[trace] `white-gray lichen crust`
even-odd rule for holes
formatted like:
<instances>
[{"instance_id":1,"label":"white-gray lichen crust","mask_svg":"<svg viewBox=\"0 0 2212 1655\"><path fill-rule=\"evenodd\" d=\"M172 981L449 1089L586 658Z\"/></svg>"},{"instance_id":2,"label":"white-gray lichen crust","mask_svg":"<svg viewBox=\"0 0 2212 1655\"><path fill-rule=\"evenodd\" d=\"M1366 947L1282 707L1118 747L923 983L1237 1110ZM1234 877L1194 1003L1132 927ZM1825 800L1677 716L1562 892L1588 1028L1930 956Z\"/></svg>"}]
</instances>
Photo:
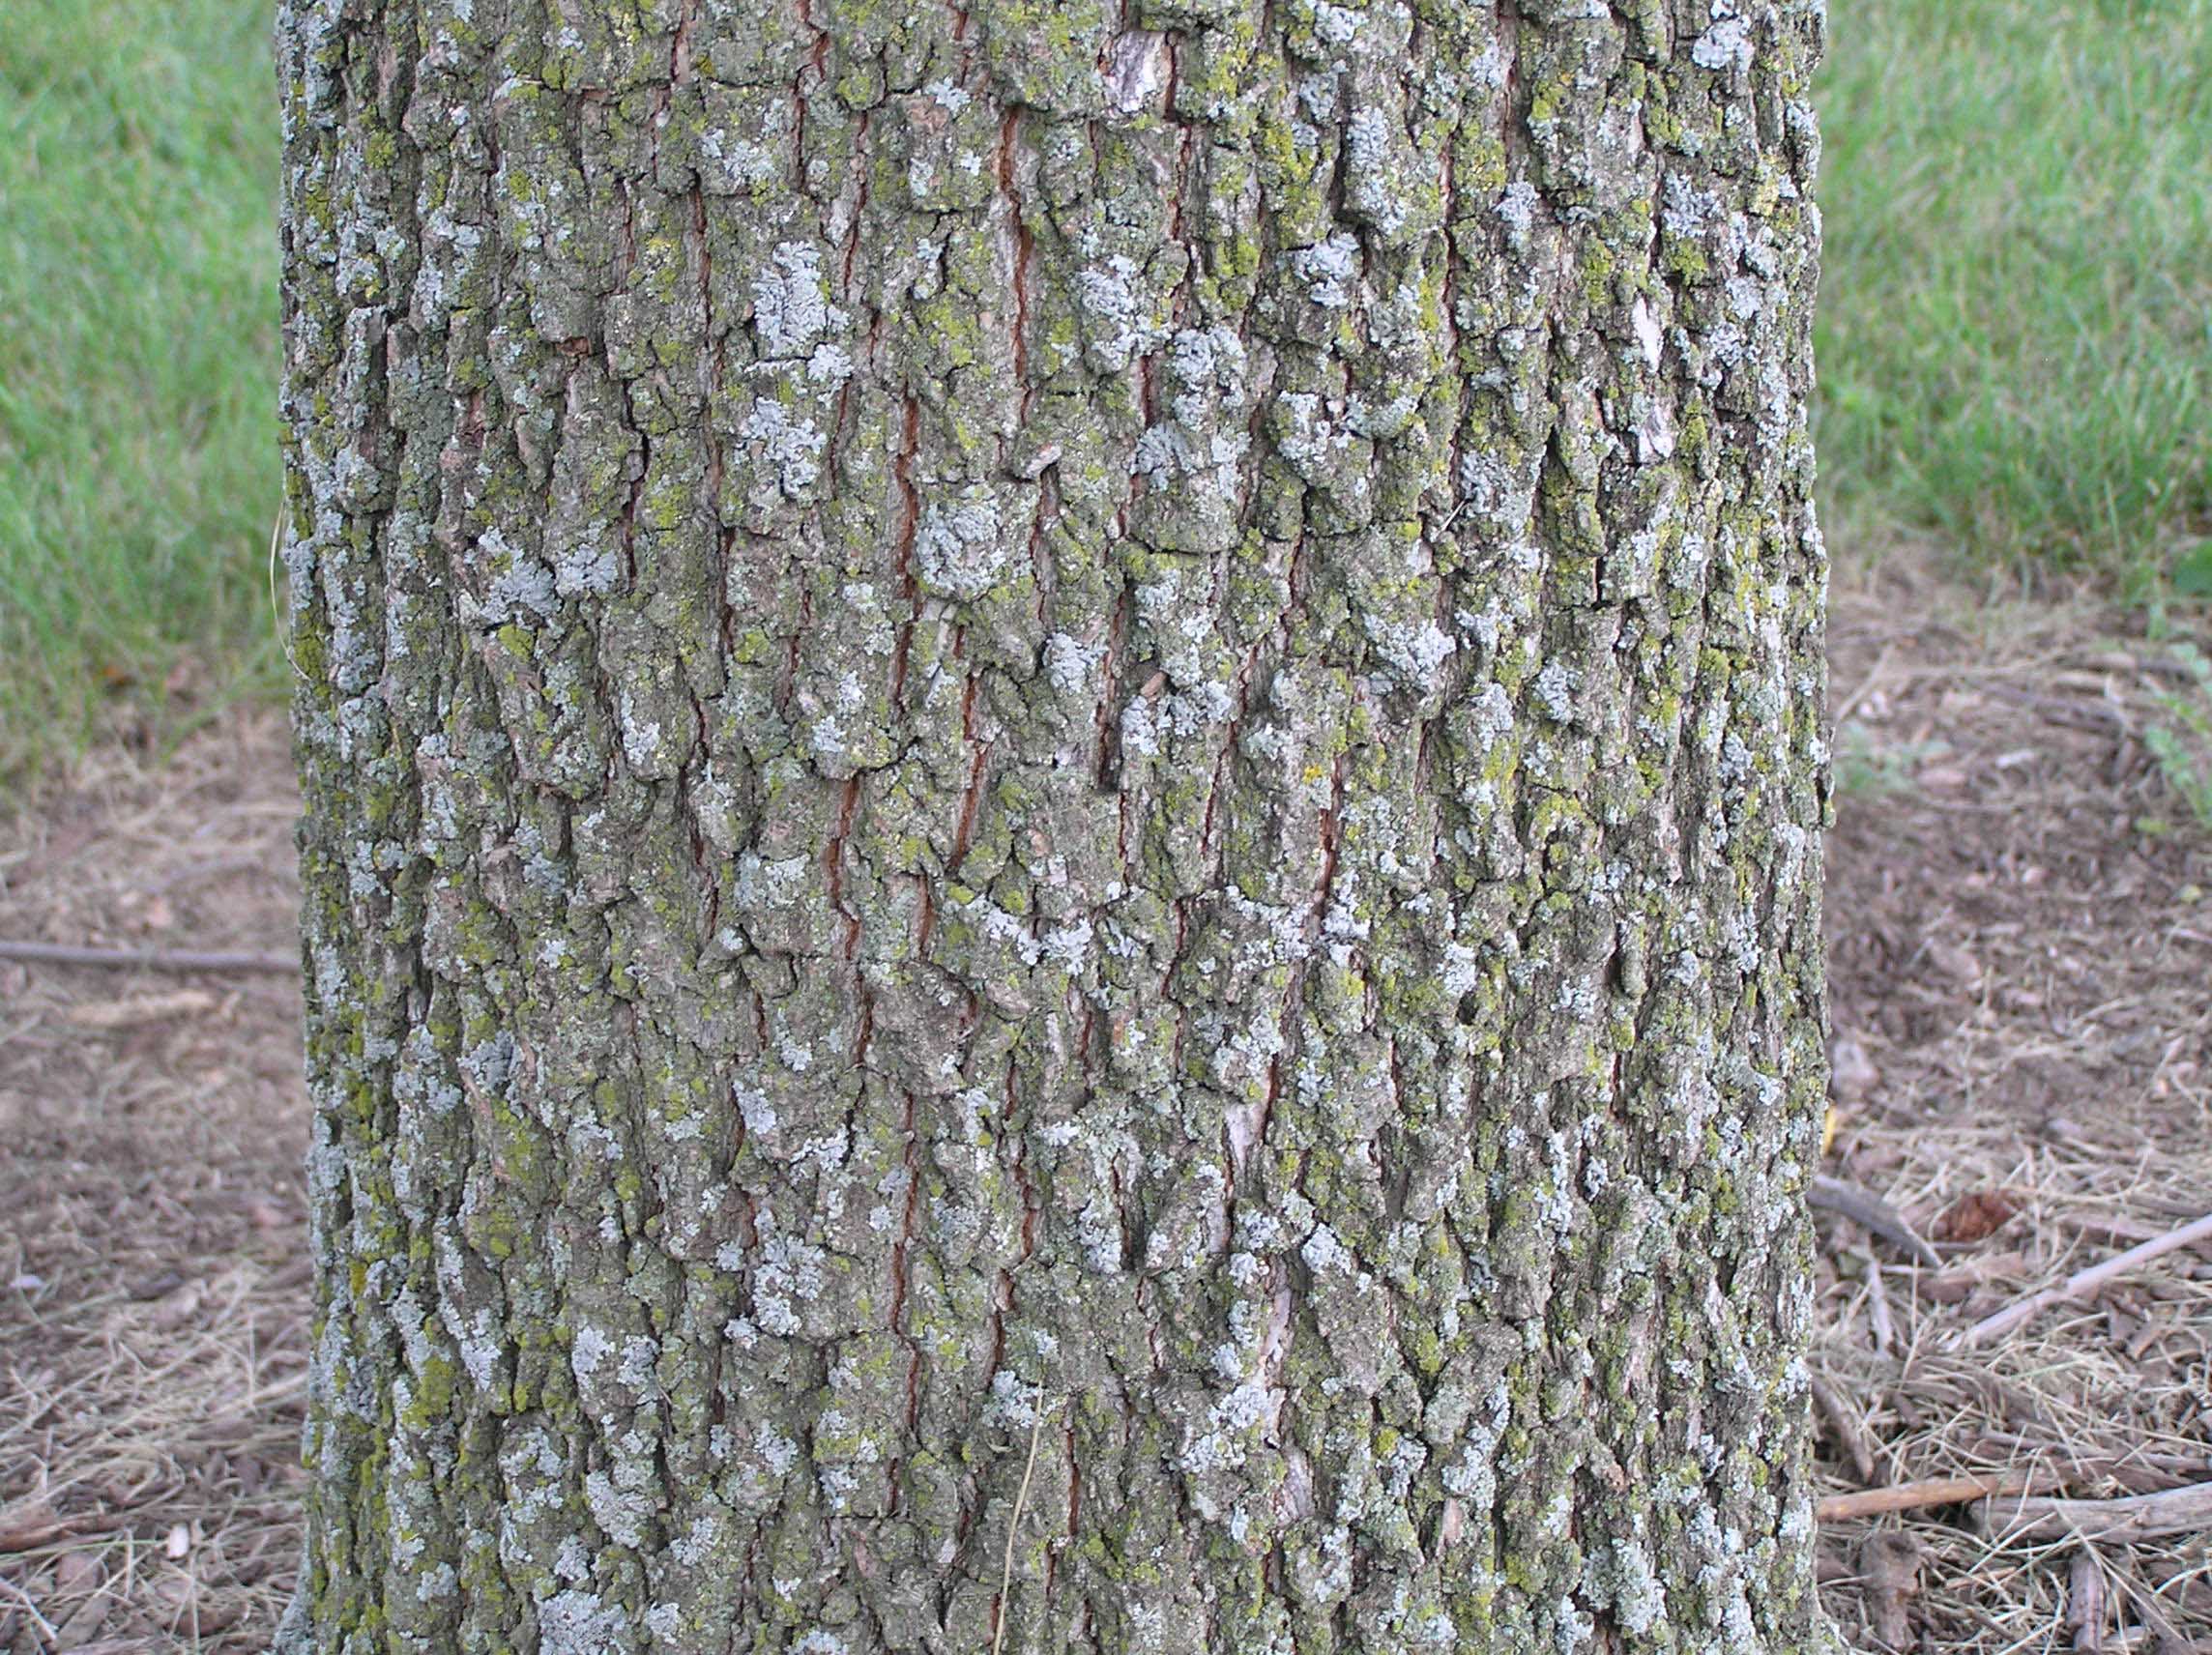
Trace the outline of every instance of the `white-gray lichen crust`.
<instances>
[{"instance_id":1,"label":"white-gray lichen crust","mask_svg":"<svg viewBox=\"0 0 2212 1655\"><path fill-rule=\"evenodd\" d=\"M286 392L317 1263L307 1575L287 1640L315 1650L782 1655L1093 1655L1794 1651L1819 1647L1802 1410L1808 1246L1798 1195L1819 1143L1821 549L1808 499L1819 0L282 0Z\"/></svg>"}]
</instances>

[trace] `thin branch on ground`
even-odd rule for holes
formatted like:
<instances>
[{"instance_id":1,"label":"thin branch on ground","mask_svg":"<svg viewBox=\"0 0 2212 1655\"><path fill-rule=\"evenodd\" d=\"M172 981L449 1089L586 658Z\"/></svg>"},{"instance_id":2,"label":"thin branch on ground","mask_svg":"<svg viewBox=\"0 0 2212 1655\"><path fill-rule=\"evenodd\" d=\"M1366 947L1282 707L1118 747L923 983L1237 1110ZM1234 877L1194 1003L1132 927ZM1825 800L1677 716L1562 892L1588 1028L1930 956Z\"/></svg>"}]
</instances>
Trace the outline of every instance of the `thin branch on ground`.
<instances>
[{"instance_id":1,"label":"thin branch on ground","mask_svg":"<svg viewBox=\"0 0 2212 1655\"><path fill-rule=\"evenodd\" d=\"M2025 1494L2030 1486L2029 1479L2017 1474L1983 1473L1929 1479L1831 1496L1817 1503L1816 1522L1827 1524L1878 1515L1976 1501L2002 1495Z\"/></svg>"},{"instance_id":2,"label":"thin branch on ground","mask_svg":"<svg viewBox=\"0 0 2212 1655\"><path fill-rule=\"evenodd\" d=\"M2212 1236L2212 1212L2103 1263L2075 1273L2060 1284L2029 1295L1973 1324L1962 1337L1962 1345L1969 1347L2016 1329L2052 1305L2090 1295L2098 1289L2141 1264Z\"/></svg>"},{"instance_id":3,"label":"thin branch on ground","mask_svg":"<svg viewBox=\"0 0 2212 1655\"><path fill-rule=\"evenodd\" d=\"M298 974L301 968L297 956L272 952L172 949L137 950L45 944L26 941L0 940L0 959L35 963L102 969L280 974Z\"/></svg>"}]
</instances>

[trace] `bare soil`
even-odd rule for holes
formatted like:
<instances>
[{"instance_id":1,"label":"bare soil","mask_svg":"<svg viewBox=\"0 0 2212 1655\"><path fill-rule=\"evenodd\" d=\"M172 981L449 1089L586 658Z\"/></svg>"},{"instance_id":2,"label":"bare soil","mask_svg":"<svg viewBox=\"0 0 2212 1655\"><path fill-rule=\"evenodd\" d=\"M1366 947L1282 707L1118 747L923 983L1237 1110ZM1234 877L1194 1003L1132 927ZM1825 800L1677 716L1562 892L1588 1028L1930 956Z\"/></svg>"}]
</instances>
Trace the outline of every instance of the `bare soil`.
<instances>
[{"instance_id":1,"label":"bare soil","mask_svg":"<svg viewBox=\"0 0 2212 1655\"><path fill-rule=\"evenodd\" d=\"M1961 1337L1988 1313L2212 1208L2212 845L2165 782L2140 737L2177 682L2139 627L2093 602L1976 593L1896 560L1838 587L1832 627L1838 797L1829 889L1837 1109L1828 1175L1885 1203L1942 1256L1924 1266L1879 1231L1823 1211L1818 1412L1824 1495L1967 1476L2096 1500L2212 1481L2212 1246L2175 1251L1980 1345ZM308 1324L297 984L284 976L114 971L0 961L0 1653L262 1650L296 1570L300 1434ZM158 765L107 748L0 825L0 939L141 948L290 950L295 904L288 754L278 717L233 714ZM1823 1521L1819 1540L1827 1606L1856 1648L1937 1652L2212 1652L2212 1556L2203 1531L2127 1540L2024 1539L2009 1500L1953 1498L1895 1515Z\"/></svg>"}]
</instances>

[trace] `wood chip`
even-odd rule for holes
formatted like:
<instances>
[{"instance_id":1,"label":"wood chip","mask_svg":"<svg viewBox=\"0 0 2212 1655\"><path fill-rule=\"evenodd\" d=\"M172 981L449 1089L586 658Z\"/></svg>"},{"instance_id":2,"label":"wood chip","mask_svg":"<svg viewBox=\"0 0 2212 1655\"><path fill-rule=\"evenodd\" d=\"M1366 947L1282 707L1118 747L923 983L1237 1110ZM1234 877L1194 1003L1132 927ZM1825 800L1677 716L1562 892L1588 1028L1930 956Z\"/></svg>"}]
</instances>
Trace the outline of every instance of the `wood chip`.
<instances>
[{"instance_id":1,"label":"wood chip","mask_svg":"<svg viewBox=\"0 0 2212 1655\"><path fill-rule=\"evenodd\" d=\"M1919 1591L1922 1551L1919 1542L1907 1532L1877 1529L1861 1541L1858 1553L1859 1572L1866 1590L1872 1632L1882 1649L1901 1652L1913 1647L1910 1604Z\"/></svg>"},{"instance_id":2,"label":"wood chip","mask_svg":"<svg viewBox=\"0 0 2212 1655\"><path fill-rule=\"evenodd\" d=\"M1814 1398L1850 1460L1862 1485L1874 1482L1876 1469L1873 1452L1862 1418L1832 1380L1817 1371L1810 1376L1810 1387Z\"/></svg>"},{"instance_id":3,"label":"wood chip","mask_svg":"<svg viewBox=\"0 0 2212 1655\"><path fill-rule=\"evenodd\" d=\"M43 1498L33 1497L0 1511L0 1553L27 1551L70 1533L70 1523Z\"/></svg>"},{"instance_id":4,"label":"wood chip","mask_svg":"<svg viewBox=\"0 0 2212 1655\"><path fill-rule=\"evenodd\" d=\"M1838 1101L1848 1104L1863 1100L1879 1085L1880 1075L1861 1041L1851 1035L1839 1035L1832 1043L1830 1058L1830 1091Z\"/></svg>"},{"instance_id":5,"label":"wood chip","mask_svg":"<svg viewBox=\"0 0 2212 1655\"><path fill-rule=\"evenodd\" d=\"M68 1007L63 1014L64 1020L76 1027L99 1031L112 1031L213 1012L219 1003L215 996L204 991L189 989L115 1001L87 1002Z\"/></svg>"},{"instance_id":6,"label":"wood chip","mask_svg":"<svg viewBox=\"0 0 2212 1655\"><path fill-rule=\"evenodd\" d=\"M204 1294L202 1283L189 1282L168 1293L157 1304L152 1324L160 1331L172 1331L198 1316Z\"/></svg>"},{"instance_id":7,"label":"wood chip","mask_svg":"<svg viewBox=\"0 0 2212 1655\"><path fill-rule=\"evenodd\" d=\"M1949 1305L1963 1303L1976 1292L1995 1281L2018 1278L2027 1273L2028 1262L2025 1253L2015 1250L1993 1254L1957 1263L1932 1275L1922 1277L1913 1285L1919 1296L1932 1302Z\"/></svg>"},{"instance_id":8,"label":"wood chip","mask_svg":"<svg viewBox=\"0 0 2212 1655\"><path fill-rule=\"evenodd\" d=\"M2085 1546L2077 1553L2070 1567L2067 1622L2076 1655L2104 1655L2106 1615L2102 1572L2094 1553Z\"/></svg>"}]
</instances>

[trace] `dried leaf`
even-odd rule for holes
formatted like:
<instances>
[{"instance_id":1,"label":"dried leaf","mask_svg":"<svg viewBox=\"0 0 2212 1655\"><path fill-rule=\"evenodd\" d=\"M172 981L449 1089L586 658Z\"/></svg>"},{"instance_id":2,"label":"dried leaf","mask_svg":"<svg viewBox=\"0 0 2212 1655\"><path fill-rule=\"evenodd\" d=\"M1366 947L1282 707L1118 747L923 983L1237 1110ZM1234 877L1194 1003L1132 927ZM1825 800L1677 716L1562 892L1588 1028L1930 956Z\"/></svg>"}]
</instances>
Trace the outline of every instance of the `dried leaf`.
<instances>
[{"instance_id":1,"label":"dried leaf","mask_svg":"<svg viewBox=\"0 0 2212 1655\"><path fill-rule=\"evenodd\" d=\"M1936 1242L1974 1243L1988 1238L2020 1211L2020 1201L2009 1190L1995 1189L1970 1192L1959 1198L1936 1218L1932 1229L1932 1236Z\"/></svg>"}]
</instances>

